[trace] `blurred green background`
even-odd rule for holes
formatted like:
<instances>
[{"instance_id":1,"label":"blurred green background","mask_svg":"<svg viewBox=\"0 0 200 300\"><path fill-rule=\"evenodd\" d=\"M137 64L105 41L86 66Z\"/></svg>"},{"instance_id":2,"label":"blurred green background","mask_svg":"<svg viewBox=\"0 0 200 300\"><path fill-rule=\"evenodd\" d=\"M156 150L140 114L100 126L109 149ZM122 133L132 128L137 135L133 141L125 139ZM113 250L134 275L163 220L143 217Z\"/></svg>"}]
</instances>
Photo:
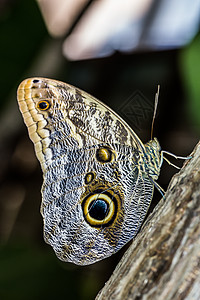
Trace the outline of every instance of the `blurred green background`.
<instances>
[{"instance_id":1,"label":"blurred green background","mask_svg":"<svg viewBox=\"0 0 200 300\"><path fill-rule=\"evenodd\" d=\"M154 134L159 140L163 149L170 151L178 155L189 155L199 138L200 126L200 86L199 82L200 64L200 34L196 36L191 44L179 50L156 52L147 52L125 55L117 53L111 57L93 60L70 62L63 57L61 47L64 39L53 39L48 34L36 2L32 0L6 1L1 7L0 22L0 33L1 43L0 52L1 80L0 107L0 299L53 299L57 298L74 299L93 299L109 277L122 254L122 252L104 261L88 267L78 267L58 260L50 246L46 245L42 236L42 219L39 212L41 199L40 190L42 182L42 174L38 163L35 157L32 143L29 138L16 102L16 88L24 78L35 76L45 76L61 80L77 86L102 100L120 114L120 107L136 90L153 105L157 84L161 85L158 113L154 129ZM144 143L150 138L150 130L152 115L152 109L150 114L140 122L139 127L134 128L134 118L131 124ZM171 177L176 171L164 163L160 178L158 182L165 190ZM155 191L154 205L161 196Z\"/></svg>"}]
</instances>

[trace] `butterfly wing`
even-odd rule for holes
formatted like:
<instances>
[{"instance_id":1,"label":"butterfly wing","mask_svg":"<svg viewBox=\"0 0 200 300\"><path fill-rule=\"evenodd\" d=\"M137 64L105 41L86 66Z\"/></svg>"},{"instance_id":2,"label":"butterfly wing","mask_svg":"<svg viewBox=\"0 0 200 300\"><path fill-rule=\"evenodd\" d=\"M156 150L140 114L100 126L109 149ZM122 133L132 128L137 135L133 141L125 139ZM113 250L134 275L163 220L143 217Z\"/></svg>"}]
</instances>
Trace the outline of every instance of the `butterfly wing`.
<instances>
[{"instance_id":1,"label":"butterfly wing","mask_svg":"<svg viewBox=\"0 0 200 300\"><path fill-rule=\"evenodd\" d=\"M82 265L90 264L109 256L116 252L125 244L134 237L143 221L152 198L153 188L153 182L145 171L144 160L145 147L137 136L126 123L109 108L101 102L88 94L70 85L54 80L43 78L32 78L22 82L18 89L18 100L20 108L29 132L30 137L34 143L36 154L41 164L44 180L42 190L42 198L41 211L44 221L44 240L52 246L56 254L60 259Z\"/></svg>"}]
</instances>

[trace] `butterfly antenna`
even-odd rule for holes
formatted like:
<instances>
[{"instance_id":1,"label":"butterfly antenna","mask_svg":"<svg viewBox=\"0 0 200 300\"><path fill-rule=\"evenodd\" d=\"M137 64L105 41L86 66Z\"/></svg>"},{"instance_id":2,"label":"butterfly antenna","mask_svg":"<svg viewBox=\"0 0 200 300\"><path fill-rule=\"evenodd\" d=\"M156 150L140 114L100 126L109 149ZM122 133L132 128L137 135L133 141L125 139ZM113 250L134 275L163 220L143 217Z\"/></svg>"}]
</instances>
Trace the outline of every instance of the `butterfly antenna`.
<instances>
[{"instance_id":1,"label":"butterfly antenna","mask_svg":"<svg viewBox=\"0 0 200 300\"><path fill-rule=\"evenodd\" d=\"M153 138L153 131L154 123L156 115L157 108L158 104L159 93L160 89L160 85L158 85L157 94L156 92L155 99L154 110L152 122L151 131L151 141Z\"/></svg>"}]
</instances>

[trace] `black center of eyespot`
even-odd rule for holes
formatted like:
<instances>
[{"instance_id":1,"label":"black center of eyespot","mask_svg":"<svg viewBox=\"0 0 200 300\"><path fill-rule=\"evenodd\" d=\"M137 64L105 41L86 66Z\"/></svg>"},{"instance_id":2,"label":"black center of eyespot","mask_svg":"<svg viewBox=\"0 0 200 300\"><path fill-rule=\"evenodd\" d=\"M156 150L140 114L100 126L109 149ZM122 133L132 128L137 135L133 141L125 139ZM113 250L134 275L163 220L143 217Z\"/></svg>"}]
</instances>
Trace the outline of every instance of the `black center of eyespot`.
<instances>
[{"instance_id":1,"label":"black center of eyespot","mask_svg":"<svg viewBox=\"0 0 200 300\"><path fill-rule=\"evenodd\" d=\"M36 79L32 81L34 82L32 83L37 83L41 81Z\"/></svg>"},{"instance_id":2,"label":"black center of eyespot","mask_svg":"<svg viewBox=\"0 0 200 300\"><path fill-rule=\"evenodd\" d=\"M40 102L38 106L39 106L39 108L44 110L44 108L45 110L48 106L46 102Z\"/></svg>"},{"instance_id":3,"label":"black center of eyespot","mask_svg":"<svg viewBox=\"0 0 200 300\"><path fill-rule=\"evenodd\" d=\"M104 200L98 199L93 201L92 201L89 206L89 213L91 217L97 220L104 220L104 219L108 214L108 202L107 204Z\"/></svg>"},{"instance_id":4,"label":"black center of eyespot","mask_svg":"<svg viewBox=\"0 0 200 300\"><path fill-rule=\"evenodd\" d=\"M45 111L49 109L50 108L50 104L49 101L45 100L42 100L38 102L37 105L38 109L39 109L43 111Z\"/></svg>"}]
</instances>

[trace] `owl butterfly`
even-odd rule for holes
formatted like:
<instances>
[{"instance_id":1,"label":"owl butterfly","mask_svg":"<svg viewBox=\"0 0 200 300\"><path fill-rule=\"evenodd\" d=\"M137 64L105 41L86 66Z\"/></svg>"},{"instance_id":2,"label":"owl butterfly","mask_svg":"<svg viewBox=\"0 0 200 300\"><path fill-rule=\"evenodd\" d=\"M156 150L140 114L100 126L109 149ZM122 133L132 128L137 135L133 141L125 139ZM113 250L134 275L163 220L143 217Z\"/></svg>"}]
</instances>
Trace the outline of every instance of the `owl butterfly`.
<instances>
[{"instance_id":1,"label":"owl butterfly","mask_svg":"<svg viewBox=\"0 0 200 300\"><path fill-rule=\"evenodd\" d=\"M119 116L103 103L81 90L63 82L44 78L33 78L22 81L18 89L18 103L28 130L30 138L34 143L36 155L41 165L43 176L41 212L44 223L44 240L52 246L56 254L61 260L74 263L78 265L89 265L114 254L136 235L145 217L153 195L154 186L159 174L163 159L163 153L156 138L144 144L130 127Z\"/></svg>"}]
</instances>

